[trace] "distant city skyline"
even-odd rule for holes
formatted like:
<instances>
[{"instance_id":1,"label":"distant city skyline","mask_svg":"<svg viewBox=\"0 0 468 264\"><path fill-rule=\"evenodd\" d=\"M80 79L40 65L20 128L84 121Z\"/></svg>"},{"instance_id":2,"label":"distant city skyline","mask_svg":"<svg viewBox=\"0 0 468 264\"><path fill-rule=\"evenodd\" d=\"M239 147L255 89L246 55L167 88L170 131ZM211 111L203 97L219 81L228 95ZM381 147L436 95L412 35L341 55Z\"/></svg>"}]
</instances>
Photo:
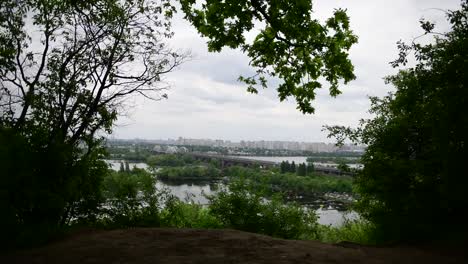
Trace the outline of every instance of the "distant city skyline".
<instances>
[{"instance_id":1,"label":"distant city skyline","mask_svg":"<svg viewBox=\"0 0 468 264\"><path fill-rule=\"evenodd\" d=\"M332 139L333 142L319 141L315 141L293 140L282 140L278 139L278 140L255 139L242 139L238 140L234 139L218 138L212 138L208 137L204 138L188 137L179 136L171 137L163 138L165 137L152 137L148 138L144 137L128 137L130 138L120 137L108 136L107 139L110 140L120 141L118 140L127 141L133 141L131 140L140 141L149 141L147 142L156 141L171 141L171 140L175 141L179 139L194 140L220 141L239 143L243 141L246 142L258 142L262 141L269 142L275 141L276 142L296 142L311 143L315 143L336 144Z\"/></svg>"},{"instance_id":2,"label":"distant city skyline","mask_svg":"<svg viewBox=\"0 0 468 264\"><path fill-rule=\"evenodd\" d=\"M202 146L233 148L253 148L275 150L311 151L314 152L331 152L339 150L358 151L362 151L365 146L356 146L351 144L347 144L342 147L337 147L334 143L318 142L292 141L255 140L242 140L238 141L218 139L200 138L192 138L176 137L178 138L158 139L145 139L141 138L125 139L110 138L110 140L118 141L143 142L153 144L165 145Z\"/></svg>"}]
</instances>

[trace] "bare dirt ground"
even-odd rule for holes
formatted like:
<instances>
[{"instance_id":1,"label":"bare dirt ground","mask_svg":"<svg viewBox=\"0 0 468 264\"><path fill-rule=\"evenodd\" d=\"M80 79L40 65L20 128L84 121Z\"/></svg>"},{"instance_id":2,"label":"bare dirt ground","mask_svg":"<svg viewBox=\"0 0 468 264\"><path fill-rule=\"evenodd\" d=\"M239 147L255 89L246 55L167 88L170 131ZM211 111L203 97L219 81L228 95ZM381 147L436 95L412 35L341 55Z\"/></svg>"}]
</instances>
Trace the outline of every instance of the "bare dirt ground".
<instances>
[{"instance_id":1,"label":"bare dirt ground","mask_svg":"<svg viewBox=\"0 0 468 264\"><path fill-rule=\"evenodd\" d=\"M231 230L166 229L160 228L138 228L133 229L106 231L89 231L76 233L64 239L39 248L13 252L0 257L0 263L63 263L67 264L80 263L201 263L205 264L216 263L313 263L317 264L340 263L346 264L353 263L422 263L426 264L437 263L468 263L468 254L461 249L438 249L406 247L402 246L392 247L367 247L349 243L345 243L334 245L311 241L282 240L255 234Z\"/></svg>"}]
</instances>

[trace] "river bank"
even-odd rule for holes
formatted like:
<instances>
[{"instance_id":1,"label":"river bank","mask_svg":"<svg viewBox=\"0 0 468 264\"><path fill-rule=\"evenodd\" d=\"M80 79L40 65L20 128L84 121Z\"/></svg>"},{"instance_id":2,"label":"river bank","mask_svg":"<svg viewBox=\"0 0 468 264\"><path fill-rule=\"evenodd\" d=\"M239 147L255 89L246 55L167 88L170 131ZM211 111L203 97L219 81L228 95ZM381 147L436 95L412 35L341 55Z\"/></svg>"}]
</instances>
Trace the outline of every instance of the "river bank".
<instances>
[{"instance_id":1,"label":"river bank","mask_svg":"<svg viewBox=\"0 0 468 264\"><path fill-rule=\"evenodd\" d=\"M340 226L348 220L358 219L358 215L354 212L348 211L349 205L353 202L353 198L349 194L334 192L325 192L318 194L303 191L310 187L306 186L313 186L311 182L306 178L300 177L296 177L292 174L281 176L282 177L267 174L268 173L259 174L248 169L239 168L241 174L248 173L244 176L250 177L255 180L260 180L261 176L265 180L271 181L273 185L272 192L282 192L285 187L295 191L289 192L285 192L285 199L290 202L296 202L312 210L314 210L318 217L318 223L324 225L329 225L335 227ZM166 180L157 180L156 187L161 190L164 189L182 201L192 202L197 204L208 205L209 201L206 196L213 195L228 182L230 177L225 177L222 179L208 179L196 180L196 176L190 179L182 176L182 180L173 180L178 178L175 177L171 180L165 179L169 177L162 177ZM107 160L107 162L113 170L118 171L125 160ZM134 167L147 170L152 170L148 164L141 162L133 163L129 162L130 169ZM283 188L276 184L284 176ZM178 169L180 167L167 167L162 171ZM329 180L334 181L333 176ZM156 169L157 172L162 169ZM342 177L339 177L340 182ZM307 181L304 183L300 182Z\"/></svg>"}]
</instances>

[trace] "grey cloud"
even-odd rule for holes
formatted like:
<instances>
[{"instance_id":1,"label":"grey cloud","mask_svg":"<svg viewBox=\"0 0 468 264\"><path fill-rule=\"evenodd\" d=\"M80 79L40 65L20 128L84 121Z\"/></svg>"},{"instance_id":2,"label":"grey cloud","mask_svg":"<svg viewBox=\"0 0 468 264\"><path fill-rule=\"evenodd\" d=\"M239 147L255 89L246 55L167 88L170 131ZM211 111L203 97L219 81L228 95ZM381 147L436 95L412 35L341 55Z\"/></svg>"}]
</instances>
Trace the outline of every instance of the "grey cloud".
<instances>
[{"instance_id":1,"label":"grey cloud","mask_svg":"<svg viewBox=\"0 0 468 264\"><path fill-rule=\"evenodd\" d=\"M329 141L321 130L324 124L335 124L355 126L361 118L370 117L367 112L369 105L368 95L382 96L394 89L391 85L385 85L382 77L398 72L387 63L397 57L396 40L410 41L421 33L418 22L421 16L438 23L438 30L443 32L448 29L443 13L427 8L457 9L460 4L459 0L438 1L434 0L395 0L391 1L359 0L352 1L336 0L314 0L315 15L322 20L330 16L335 8L340 7L347 8L353 29L359 37L359 43L349 52L355 67L357 79L342 88L343 93L336 98L331 98L326 87L317 91L317 98L313 103L316 109L315 115L304 115L297 111L295 101L291 99L280 103L274 88L278 85L278 80L271 80L271 88L259 91L258 95L247 94L244 84L237 82L237 77L241 74L249 74L253 70L248 67L248 58L239 51L228 50L214 54L207 52L206 43L187 22L178 17L174 24L175 37L169 42L174 48L182 50L191 50L194 56L192 61L188 62L176 71L165 77L172 87L168 92L170 99L155 103L138 97L129 112L128 116L119 118L114 137L131 138L164 138L181 136L196 138L216 138L236 140L255 140L259 139L272 140Z\"/></svg>"}]
</instances>

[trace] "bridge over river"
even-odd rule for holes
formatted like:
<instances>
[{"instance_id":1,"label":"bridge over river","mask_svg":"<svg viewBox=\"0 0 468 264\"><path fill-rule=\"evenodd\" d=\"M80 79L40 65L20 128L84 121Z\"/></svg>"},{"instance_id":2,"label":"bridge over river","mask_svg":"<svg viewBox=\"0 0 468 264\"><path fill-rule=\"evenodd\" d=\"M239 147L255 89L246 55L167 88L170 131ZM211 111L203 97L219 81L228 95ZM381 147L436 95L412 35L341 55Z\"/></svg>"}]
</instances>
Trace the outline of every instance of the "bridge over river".
<instances>
[{"instance_id":1,"label":"bridge over river","mask_svg":"<svg viewBox=\"0 0 468 264\"><path fill-rule=\"evenodd\" d=\"M261 160L255 160L254 157L250 158L213 154L198 152L189 152L185 154L191 155L196 158L202 160L208 161L212 159L221 160L221 166L224 167L237 165L244 166L260 166L264 168L269 168L279 166L280 162L269 161ZM342 171L336 168L331 167L319 166L314 166L314 170L319 173L335 175L343 175L354 176L354 173Z\"/></svg>"}]
</instances>

